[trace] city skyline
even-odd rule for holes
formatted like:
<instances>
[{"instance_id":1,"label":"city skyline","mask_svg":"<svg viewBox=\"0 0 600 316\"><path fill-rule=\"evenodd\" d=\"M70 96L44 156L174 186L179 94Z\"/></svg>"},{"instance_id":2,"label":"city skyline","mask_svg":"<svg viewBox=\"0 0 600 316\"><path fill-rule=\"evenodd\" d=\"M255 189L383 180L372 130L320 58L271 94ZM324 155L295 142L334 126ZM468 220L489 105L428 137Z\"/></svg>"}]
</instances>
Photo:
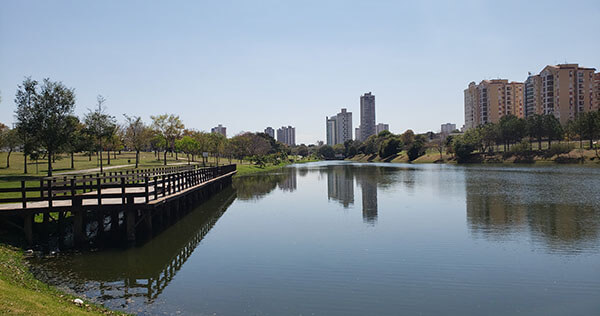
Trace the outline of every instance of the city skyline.
<instances>
[{"instance_id":1,"label":"city skyline","mask_svg":"<svg viewBox=\"0 0 600 316\"><path fill-rule=\"evenodd\" d=\"M398 134L409 128L420 134L435 129L443 122L463 122L463 89L473 79L509 78L524 82L528 72L539 73L546 65L570 62L598 69L599 42L590 40L600 28L598 1L577 1L567 5L577 8L578 15L563 15L564 3L556 1L519 3L440 2L414 3L306 2L293 4L267 3L151 3L129 2L85 3L54 1L4 1L0 7L0 95L0 121L10 126L15 108L13 102L17 87L27 75L38 80L48 77L76 89L76 115L81 116L94 106L98 93L106 97L107 111L123 122L122 114L141 116L148 123L151 116L168 112L181 116L186 127L207 131L218 121L228 127L230 136L245 131L260 131L274 122L293 124L299 131L297 142L309 144L324 139L322 117L342 107L357 114L356 97L367 90L377 95L378 114ZM532 27L541 6L547 20L561 20L541 27ZM530 45L532 41L554 45L552 50ZM370 23L355 23L369 11ZM560 41L567 38L570 44L561 46ZM510 9L518 4L519 10ZM355 116L354 127L359 125Z\"/></svg>"}]
</instances>

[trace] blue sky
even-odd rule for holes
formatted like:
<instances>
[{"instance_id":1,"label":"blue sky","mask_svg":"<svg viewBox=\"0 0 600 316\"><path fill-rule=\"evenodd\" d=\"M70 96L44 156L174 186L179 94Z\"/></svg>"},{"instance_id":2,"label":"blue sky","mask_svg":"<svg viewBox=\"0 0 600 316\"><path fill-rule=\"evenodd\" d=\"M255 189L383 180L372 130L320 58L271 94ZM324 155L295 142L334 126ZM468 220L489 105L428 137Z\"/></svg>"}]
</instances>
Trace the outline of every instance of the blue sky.
<instances>
[{"instance_id":1,"label":"blue sky","mask_svg":"<svg viewBox=\"0 0 600 316\"><path fill-rule=\"evenodd\" d=\"M122 120L122 114L142 116L149 123L151 114L179 113L187 127L206 131L220 123L227 126L229 136L244 131L261 131L267 126L296 125L297 142L310 143L325 139L325 117L337 113L343 106L353 113L355 128L359 121L359 96L370 91L376 95L377 122L389 123L392 132L439 130L441 123L451 122L463 125L463 90L469 82L500 77L523 82L528 71L538 72L547 64L570 62L600 69L600 2L595 1L348 1L11 1L1 0L0 8L0 122L11 123L15 107L13 101L17 85L27 76L59 80L77 91L77 115L82 115L94 105L97 95L102 94L107 100L108 111Z\"/></svg>"}]
</instances>

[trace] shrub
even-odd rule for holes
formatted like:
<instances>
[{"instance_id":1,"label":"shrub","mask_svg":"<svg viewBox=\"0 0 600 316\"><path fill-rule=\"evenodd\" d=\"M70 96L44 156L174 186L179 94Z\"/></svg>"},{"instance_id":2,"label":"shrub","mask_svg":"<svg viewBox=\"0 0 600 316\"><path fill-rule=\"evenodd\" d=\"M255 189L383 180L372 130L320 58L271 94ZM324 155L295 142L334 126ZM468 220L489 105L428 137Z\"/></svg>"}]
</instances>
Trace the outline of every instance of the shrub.
<instances>
[{"instance_id":1,"label":"shrub","mask_svg":"<svg viewBox=\"0 0 600 316\"><path fill-rule=\"evenodd\" d=\"M560 143L556 144L552 144L543 154L544 158L550 158L554 156L559 156L563 154L569 154L574 148L575 147L571 144L565 143Z\"/></svg>"}]
</instances>

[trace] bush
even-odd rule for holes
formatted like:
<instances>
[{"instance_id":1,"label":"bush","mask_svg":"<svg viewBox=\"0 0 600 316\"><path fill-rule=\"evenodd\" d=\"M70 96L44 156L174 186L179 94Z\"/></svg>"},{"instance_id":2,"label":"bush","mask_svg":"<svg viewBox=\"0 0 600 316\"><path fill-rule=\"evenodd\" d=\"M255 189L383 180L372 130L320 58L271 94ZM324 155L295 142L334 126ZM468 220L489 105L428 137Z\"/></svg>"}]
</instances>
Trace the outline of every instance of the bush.
<instances>
[{"instance_id":1,"label":"bush","mask_svg":"<svg viewBox=\"0 0 600 316\"><path fill-rule=\"evenodd\" d=\"M412 161L423 155L425 153L425 149L424 142L420 140L415 140L409 147L407 151L407 154L410 161Z\"/></svg>"},{"instance_id":2,"label":"bush","mask_svg":"<svg viewBox=\"0 0 600 316\"><path fill-rule=\"evenodd\" d=\"M396 137L392 137L382 142L379 151L379 155L381 158L385 158L396 154L401 150L402 146L402 142L398 139Z\"/></svg>"},{"instance_id":3,"label":"bush","mask_svg":"<svg viewBox=\"0 0 600 316\"><path fill-rule=\"evenodd\" d=\"M548 149L543 153L544 158L550 158L554 156L559 156L563 154L569 154L574 148L575 147L571 144L565 143L560 143L556 144L552 144L549 149Z\"/></svg>"},{"instance_id":4,"label":"bush","mask_svg":"<svg viewBox=\"0 0 600 316\"><path fill-rule=\"evenodd\" d=\"M518 162L532 162L534 157L534 154L532 150L530 150L530 143L524 140L512 146L511 151L511 153L515 155L517 159L515 160Z\"/></svg>"}]
</instances>

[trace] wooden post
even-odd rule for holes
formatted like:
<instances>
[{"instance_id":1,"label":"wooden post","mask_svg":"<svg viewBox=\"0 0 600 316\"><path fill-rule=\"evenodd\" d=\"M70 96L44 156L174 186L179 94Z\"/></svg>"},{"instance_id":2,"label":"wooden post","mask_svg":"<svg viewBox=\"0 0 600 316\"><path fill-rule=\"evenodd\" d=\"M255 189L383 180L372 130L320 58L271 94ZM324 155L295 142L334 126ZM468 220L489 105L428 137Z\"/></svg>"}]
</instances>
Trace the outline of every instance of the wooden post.
<instances>
[{"instance_id":1,"label":"wooden post","mask_svg":"<svg viewBox=\"0 0 600 316\"><path fill-rule=\"evenodd\" d=\"M134 202L134 198L134 196L127 197L127 203L125 216L126 218L126 232L127 242L131 244L135 243L136 237L135 227L136 213Z\"/></svg>"},{"instance_id":2,"label":"wooden post","mask_svg":"<svg viewBox=\"0 0 600 316\"><path fill-rule=\"evenodd\" d=\"M72 210L71 210L74 216L73 226L74 236L74 240L76 247L82 246L85 241L84 230L84 213L82 207L82 196L75 196L73 200Z\"/></svg>"},{"instance_id":3,"label":"wooden post","mask_svg":"<svg viewBox=\"0 0 600 316\"><path fill-rule=\"evenodd\" d=\"M158 193L157 189L158 189L157 185L158 177L156 176L154 176L154 198L155 200L158 199Z\"/></svg>"},{"instance_id":4,"label":"wooden post","mask_svg":"<svg viewBox=\"0 0 600 316\"><path fill-rule=\"evenodd\" d=\"M26 207L26 185L24 180L22 180L21 183L21 190L22 208L25 209L26 209L27 205Z\"/></svg>"},{"instance_id":5,"label":"wooden post","mask_svg":"<svg viewBox=\"0 0 600 316\"><path fill-rule=\"evenodd\" d=\"M48 180L48 206L51 210L52 209L53 199L52 201L53 195L52 197L53 193L52 182L51 180Z\"/></svg>"},{"instance_id":6,"label":"wooden post","mask_svg":"<svg viewBox=\"0 0 600 316\"><path fill-rule=\"evenodd\" d=\"M122 204L124 205L126 202L126 198L125 191L126 193L125 183L125 179L123 176L121 179L121 194Z\"/></svg>"},{"instance_id":7,"label":"wooden post","mask_svg":"<svg viewBox=\"0 0 600 316\"><path fill-rule=\"evenodd\" d=\"M97 204L98 206L102 205L101 188L101 178L97 178Z\"/></svg>"},{"instance_id":8,"label":"wooden post","mask_svg":"<svg viewBox=\"0 0 600 316\"><path fill-rule=\"evenodd\" d=\"M145 203L148 203L149 201L149 177L147 176L146 175L144 179L145 185L144 184L145 192Z\"/></svg>"},{"instance_id":9,"label":"wooden post","mask_svg":"<svg viewBox=\"0 0 600 316\"><path fill-rule=\"evenodd\" d=\"M23 226L26 240L28 245L33 245L33 221L34 217L33 214L28 214L24 216L24 222Z\"/></svg>"}]
</instances>

